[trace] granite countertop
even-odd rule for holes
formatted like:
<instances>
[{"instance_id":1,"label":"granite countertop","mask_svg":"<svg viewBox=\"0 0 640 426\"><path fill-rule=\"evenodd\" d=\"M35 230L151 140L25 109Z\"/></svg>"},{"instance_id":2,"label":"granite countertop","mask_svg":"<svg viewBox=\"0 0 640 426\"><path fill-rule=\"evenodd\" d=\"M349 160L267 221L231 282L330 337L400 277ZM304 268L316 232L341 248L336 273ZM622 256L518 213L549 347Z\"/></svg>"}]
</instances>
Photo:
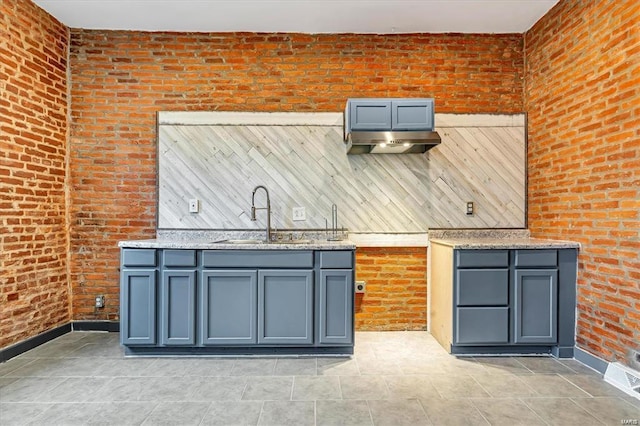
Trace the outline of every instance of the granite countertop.
<instances>
[{"instance_id":1,"label":"granite countertop","mask_svg":"<svg viewBox=\"0 0 640 426\"><path fill-rule=\"evenodd\" d=\"M455 249L551 249L580 248L580 243L569 241L528 238L435 238L430 240L431 243L435 243L451 247Z\"/></svg>"},{"instance_id":2,"label":"granite countertop","mask_svg":"<svg viewBox=\"0 0 640 426\"><path fill-rule=\"evenodd\" d=\"M193 240L165 239L161 238L157 239L119 241L118 246L122 248L144 248L167 249L197 249L220 250L329 250L352 250L356 247L354 243L348 240L337 241L315 240L309 240L306 242L276 242L272 243L258 242L246 242L238 243L226 242L218 240Z\"/></svg>"}]
</instances>

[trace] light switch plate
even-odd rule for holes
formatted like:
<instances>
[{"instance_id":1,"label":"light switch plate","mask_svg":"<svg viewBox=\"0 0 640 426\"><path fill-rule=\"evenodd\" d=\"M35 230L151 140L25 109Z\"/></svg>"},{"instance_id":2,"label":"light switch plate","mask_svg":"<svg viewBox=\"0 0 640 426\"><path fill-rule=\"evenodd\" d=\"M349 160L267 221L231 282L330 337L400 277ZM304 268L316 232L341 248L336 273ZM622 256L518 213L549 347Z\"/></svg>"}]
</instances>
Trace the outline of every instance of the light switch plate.
<instances>
[{"instance_id":1,"label":"light switch plate","mask_svg":"<svg viewBox=\"0 0 640 426\"><path fill-rule=\"evenodd\" d=\"M189 202L189 213L198 213L199 211L199 204L200 204L198 199L190 199Z\"/></svg>"},{"instance_id":2,"label":"light switch plate","mask_svg":"<svg viewBox=\"0 0 640 426\"><path fill-rule=\"evenodd\" d=\"M293 221L302 221L306 220L306 216L305 207L293 207L292 212L292 217Z\"/></svg>"}]
</instances>

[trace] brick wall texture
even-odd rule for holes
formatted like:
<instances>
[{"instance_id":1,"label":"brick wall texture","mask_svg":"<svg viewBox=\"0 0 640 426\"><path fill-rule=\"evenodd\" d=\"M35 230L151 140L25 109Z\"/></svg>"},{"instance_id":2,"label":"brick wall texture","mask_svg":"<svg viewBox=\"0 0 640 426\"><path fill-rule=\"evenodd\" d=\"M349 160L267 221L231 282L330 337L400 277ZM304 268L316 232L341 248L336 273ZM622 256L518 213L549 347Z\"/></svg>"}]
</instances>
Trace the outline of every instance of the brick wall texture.
<instances>
[{"instance_id":1,"label":"brick wall texture","mask_svg":"<svg viewBox=\"0 0 640 426\"><path fill-rule=\"evenodd\" d=\"M118 319L118 240L154 237L156 222L156 146L155 113L160 110L291 111L342 111L348 97L387 96L437 97L436 108L441 112L522 112L523 60L522 35L406 35L402 36L267 34L186 34L71 30L72 127L70 147L72 201L70 207L71 258L70 279L73 289L73 314L75 319ZM371 325L376 321L364 318L380 307L381 299L364 298L359 318ZM99 293L106 294L106 308L96 312L93 307L93 296ZM424 319L407 321L408 325L424 328ZM365 309L371 302L372 311Z\"/></svg>"},{"instance_id":2,"label":"brick wall texture","mask_svg":"<svg viewBox=\"0 0 640 426\"><path fill-rule=\"evenodd\" d=\"M71 319L82 320L118 319L118 240L154 237L156 222L156 174L155 113L160 110L292 111L342 111L346 98L382 96L436 97L436 110L451 113L529 113L529 224L534 236L580 240L578 345L609 360L627 358L640 340L639 186L640 178L638 83L640 51L637 26L640 5L634 0L604 2L563 0L524 35L349 35L156 33L67 29L26 0L4 0L1 4L0 109L2 116L0 143L0 199L2 255L0 277L0 348ZM358 297L356 318L359 329L424 329L425 311L413 301L424 296L424 251L408 248L357 249L358 278L368 281L368 294ZM97 311L92 307L95 294L106 294L106 308ZM404 299L387 291L400 291ZM71 121L66 120L69 100Z\"/></svg>"},{"instance_id":3,"label":"brick wall texture","mask_svg":"<svg viewBox=\"0 0 640 426\"><path fill-rule=\"evenodd\" d=\"M640 30L640 2L635 0L605 1L571 1L560 2L525 35L526 75L525 107L528 112L529 226L533 236L579 241L582 245L579 257L577 339L578 346L607 360L632 363L631 350L640 350Z\"/></svg>"},{"instance_id":4,"label":"brick wall texture","mask_svg":"<svg viewBox=\"0 0 640 426\"><path fill-rule=\"evenodd\" d=\"M366 282L366 292L362 294L356 294L356 329L371 331L394 330L426 330L427 323L426 306L427 285L426 281L427 251L425 247L381 247L379 248L357 248L356 253L356 280L362 280Z\"/></svg>"},{"instance_id":5,"label":"brick wall texture","mask_svg":"<svg viewBox=\"0 0 640 426\"><path fill-rule=\"evenodd\" d=\"M68 322L70 318L67 266L67 241L65 190L68 121L67 116L67 59L69 30L29 1L3 0L0 4L0 348L4 347Z\"/></svg>"}]
</instances>

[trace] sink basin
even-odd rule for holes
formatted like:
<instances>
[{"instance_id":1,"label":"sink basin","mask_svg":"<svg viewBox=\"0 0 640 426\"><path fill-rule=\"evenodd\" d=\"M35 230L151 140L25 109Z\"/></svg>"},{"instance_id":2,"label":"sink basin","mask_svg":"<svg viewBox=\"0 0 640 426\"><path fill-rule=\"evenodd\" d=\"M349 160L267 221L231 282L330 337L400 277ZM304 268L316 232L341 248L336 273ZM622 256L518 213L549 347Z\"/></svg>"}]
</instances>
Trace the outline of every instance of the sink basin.
<instances>
[{"instance_id":1,"label":"sink basin","mask_svg":"<svg viewBox=\"0 0 640 426\"><path fill-rule=\"evenodd\" d=\"M307 244L311 243L311 240L305 239L296 239L292 240L286 239L282 239L284 240L278 240L272 241L269 243L274 244Z\"/></svg>"},{"instance_id":2,"label":"sink basin","mask_svg":"<svg viewBox=\"0 0 640 426\"><path fill-rule=\"evenodd\" d=\"M265 240L251 239L229 239L227 240L215 241L215 243L224 244L266 244ZM313 241L306 239L292 239L294 240L286 239L281 240L275 240L270 242L269 244L307 244Z\"/></svg>"},{"instance_id":3,"label":"sink basin","mask_svg":"<svg viewBox=\"0 0 640 426\"><path fill-rule=\"evenodd\" d=\"M217 241L214 243L227 244L265 244L265 240L249 239L230 239L226 240Z\"/></svg>"}]
</instances>

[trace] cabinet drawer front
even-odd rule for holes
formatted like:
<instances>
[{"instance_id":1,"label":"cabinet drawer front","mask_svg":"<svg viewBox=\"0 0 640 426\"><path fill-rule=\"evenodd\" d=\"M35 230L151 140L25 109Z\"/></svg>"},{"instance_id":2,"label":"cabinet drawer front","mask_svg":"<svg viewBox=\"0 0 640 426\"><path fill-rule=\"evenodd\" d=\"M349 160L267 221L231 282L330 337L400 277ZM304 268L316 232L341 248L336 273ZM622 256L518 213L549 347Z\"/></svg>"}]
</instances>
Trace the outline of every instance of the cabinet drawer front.
<instances>
[{"instance_id":1,"label":"cabinet drawer front","mask_svg":"<svg viewBox=\"0 0 640 426\"><path fill-rule=\"evenodd\" d=\"M137 249L123 248L122 251L122 262L123 266L156 266L156 249Z\"/></svg>"},{"instance_id":2,"label":"cabinet drawer front","mask_svg":"<svg viewBox=\"0 0 640 426\"><path fill-rule=\"evenodd\" d=\"M456 260L458 267L473 267L478 268L485 267L489 268L494 267L509 267L509 257L508 250L458 250Z\"/></svg>"},{"instance_id":3,"label":"cabinet drawer front","mask_svg":"<svg viewBox=\"0 0 640 426\"><path fill-rule=\"evenodd\" d=\"M163 250L163 266L196 266L196 259L195 250Z\"/></svg>"},{"instance_id":4,"label":"cabinet drawer front","mask_svg":"<svg viewBox=\"0 0 640 426\"><path fill-rule=\"evenodd\" d=\"M509 342L509 308L505 307L489 308L477 307L479 308L456 308L456 320L455 339L457 344L501 344Z\"/></svg>"},{"instance_id":5,"label":"cabinet drawer front","mask_svg":"<svg viewBox=\"0 0 640 426\"><path fill-rule=\"evenodd\" d=\"M515 250L515 267L553 267L557 266L558 259L557 250L537 249L539 250Z\"/></svg>"},{"instance_id":6,"label":"cabinet drawer front","mask_svg":"<svg viewBox=\"0 0 640 426\"><path fill-rule=\"evenodd\" d=\"M457 271L457 297L456 302L458 306L497 306L501 305L506 306L509 302L508 280L509 274L508 269L462 269Z\"/></svg>"},{"instance_id":7,"label":"cabinet drawer front","mask_svg":"<svg viewBox=\"0 0 640 426\"><path fill-rule=\"evenodd\" d=\"M205 250L202 254L204 267L212 267L257 268L261 267L276 268L308 268L313 267L313 251L267 250Z\"/></svg>"},{"instance_id":8,"label":"cabinet drawer front","mask_svg":"<svg viewBox=\"0 0 640 426\"><path fill-rule=\"evenodd\" d=\"M318 257L318 261L321 268L328 269L338 269L345 268L349 269L353 267L353 256L351 251L321 251L317 253Z\"/></svg>"}]
</instances>

